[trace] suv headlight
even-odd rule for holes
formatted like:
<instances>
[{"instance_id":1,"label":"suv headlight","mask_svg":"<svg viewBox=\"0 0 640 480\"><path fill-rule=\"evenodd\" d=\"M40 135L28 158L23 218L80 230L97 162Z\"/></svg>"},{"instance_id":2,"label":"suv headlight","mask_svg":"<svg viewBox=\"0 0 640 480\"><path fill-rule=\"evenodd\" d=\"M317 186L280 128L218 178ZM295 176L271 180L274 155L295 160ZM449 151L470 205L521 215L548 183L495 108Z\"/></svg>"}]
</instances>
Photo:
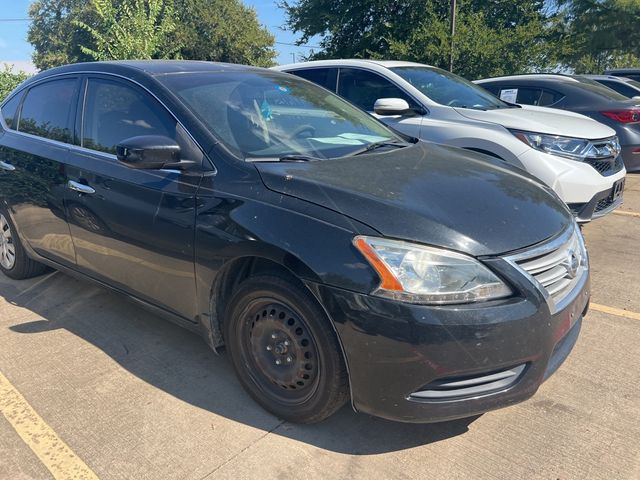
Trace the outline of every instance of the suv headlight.
<instances>
[{"instance_id":1,"label":"suv headlight","mask_svg":"<svg viewBox=\"0 0 640 480\"><path fill-rule=\"evenodd\" d=\"M417 304L448 304L477 302L506 297L512 295L512 290L483 264L469 256L454 252L407 242L364 236L354 237L353 243L379 275L382 281L374 294L380 296Z\"/></svg>"},{"instance_id":2,"label":"suv headlight","mask_svg":"<svg viewBox=\"0 0 640 480\"><path fill-rule=\"evenodd\" d=\"M513 135L527 145L539 151L574 160L578 160L582 161L590 152L593 147L593 143L585 139L548 135L531 132L513 130L509 130Z\"/></svg>"}]
</instances>

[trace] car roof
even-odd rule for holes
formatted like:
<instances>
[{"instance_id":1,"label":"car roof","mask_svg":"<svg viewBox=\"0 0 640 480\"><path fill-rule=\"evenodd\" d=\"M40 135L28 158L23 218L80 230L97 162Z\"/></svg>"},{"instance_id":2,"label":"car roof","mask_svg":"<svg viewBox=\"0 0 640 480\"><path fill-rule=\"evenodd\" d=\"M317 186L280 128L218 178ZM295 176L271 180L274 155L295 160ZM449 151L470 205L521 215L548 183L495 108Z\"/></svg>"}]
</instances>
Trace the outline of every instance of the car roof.
<instances>
[{"instance_id":1,"label":"car roof","mask_svg":"<svg viewBox=\"0 0 640 480\"><path fill-rule=\"evenodd\" d=\"M362 59L334 59L332 60L320 60L305 62L282 65L273 68L276 70L292 70L311 67L326 67L330 66L334 67L345 66L358 66L362 67L373 66L378 66L386 68L401 67L432 67L432 66L414 62L386 60Z\"/></svg>"},{"instance_id":2,"label":"car roof","mask_svg":"<svg viewBox=\"0 0 640 480\"><path fill-rule=\"evenodd\" d=\"M608 80L621 82L625 83L631 81L631 79L625 77L609 75L590 75L586 74L584 75L580 75L583 77L594 80Z\"/></svg>"},{"instance_id":3,"label":"car roof","mask_svg":"<svg viewBox=\"0 0 640 480\"><path fill-rule=\"evenodd\" d=\"M542 73L540 74L525 74L488 78L474 81L479 84L486 82L499 81L533 80L546 80L555 82L560 81L579 83L580 80L571 75Z\"/></svg>"},{"instance_id":4,"label":"car roof","mask_svg":"<svg viewBox=\"0 0 640 480\"><path fill-rule=\"evenodd\" d=\"M605 71L605 74L612 74L627 73L640 74L640 68L635 67L637 68L624 68L610 69Z\"/></svg>"},{"instance_id":5,"label":"car roof","mask_svg":"<svg viewBox=\"0 0 640 480\"><path fill-rule=\"evenodd\" d=\"M257 67L217 62L182 60L122 60L117 61L85 62L70 64L46 70L32 77L27 83L45 78L49 76L58 75L69 73L97 72L137 75L144 75L155 76L178 73L189 73L239 71L264 70Z\"/></svg>"}]
</instances>

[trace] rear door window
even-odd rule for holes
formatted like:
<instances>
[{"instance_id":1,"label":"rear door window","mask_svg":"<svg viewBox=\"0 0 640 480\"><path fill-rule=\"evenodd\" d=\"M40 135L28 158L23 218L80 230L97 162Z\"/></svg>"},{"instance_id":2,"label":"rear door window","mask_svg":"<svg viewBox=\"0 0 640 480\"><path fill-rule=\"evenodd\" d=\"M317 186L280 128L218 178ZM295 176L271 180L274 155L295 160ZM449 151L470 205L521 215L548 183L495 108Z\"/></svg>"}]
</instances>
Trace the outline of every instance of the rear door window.
<instances>
[{"instance_id":1,"label":"rear door window","mask_svg":"<svg viewBox=\"0 0 640 480\"><path fill-rule=\"evenodd\" d=\"M300 69L287 72L313 82L335 93L336 92L337 76L338 68L311 68L309 69Z\"/></svg>"},{"instance_id":2,"label":"rear door window","mask_svg":"<svg viewBox=\"0 0 640 480\"><path fill-rule=\"evenodd\" d=\"M74 78L51 81L32 87L27 93L23 103L18 124L19 131L62 142L71 143L73 137L72 132L72 127L75 116L75 110L78 88L78 80Z\"/></svg>"},{"instance_id":3,"label":"rear door window","mask_svg":"<svg viewBox=\"0 0 640 480\"><path fill-rule=\"evenodd\" d=\"M519 86L518 90L516 103L520 104L533 105L539 105L540 98L542 94L542 88L520 87Z\"/></svg>"},{"instance_id":4,"label":"rear door window","mask_svg":"<svg viewBox=\"0 0 640 480\"><path fill-rule=\"evenodd\" d=\"M539 101L539 106L549 106L553 105L557 103L564 98L563 94L547 89L543 89L542 94Z\"/></svg>"},{"instance_id":5,"label":"rear door window","mask_svg":"<svg viewBox=\"0 0 640 480\"><path fill-rule=\"evenodd\" d=\"M82 147L114 154L116 145L129 138L137 136L156 135L176 139L176 122L161 104L148 94L131 85L105 79L91 78L88 82L82 126Z\"/></svg>"},{"instance_id":6,"label":"rear door window","mask_svg":"<svg viewBox=\"0 0 640 480\"><path fill-rule=\"evenodd\" d=\"M406 100L410 107L414 108L418 108L417 103L406 93L388 80L376 73L354 68L341 68L339 76L338 94L362 109L368 111L373 111L376 100L382 98L398 98Z\"/></svg>"}]
</instances>

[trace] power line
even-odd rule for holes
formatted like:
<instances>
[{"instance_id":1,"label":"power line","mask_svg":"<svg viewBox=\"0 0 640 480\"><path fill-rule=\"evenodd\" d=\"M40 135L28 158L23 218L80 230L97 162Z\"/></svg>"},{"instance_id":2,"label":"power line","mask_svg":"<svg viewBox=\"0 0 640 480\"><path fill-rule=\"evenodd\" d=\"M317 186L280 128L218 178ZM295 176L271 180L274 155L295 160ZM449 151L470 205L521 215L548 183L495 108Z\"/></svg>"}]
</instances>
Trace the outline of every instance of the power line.
<instances>
[{"instance_id":1,"label":"power line","mask_svg":"<svg viewBox=\"0 0 640 480\"><path fill-rule=\"evenodd\" d=\"M276 41L275 44L283 45L300 47L307 48L322 48L321 46L304 44L300 45L299 45L295 43L280 42Z\"/></svg>"},{"instance_id":2,"label":"power line","mask_svg":"<svg viewBox=\"0 0 640 480\"><path fill-rule=\"evenodd\" d=\"M29 18L15 18L11 19L0 19L0 22L16 22L27 21L31 21L31 19Z\"/></svg>"}]
</instances>

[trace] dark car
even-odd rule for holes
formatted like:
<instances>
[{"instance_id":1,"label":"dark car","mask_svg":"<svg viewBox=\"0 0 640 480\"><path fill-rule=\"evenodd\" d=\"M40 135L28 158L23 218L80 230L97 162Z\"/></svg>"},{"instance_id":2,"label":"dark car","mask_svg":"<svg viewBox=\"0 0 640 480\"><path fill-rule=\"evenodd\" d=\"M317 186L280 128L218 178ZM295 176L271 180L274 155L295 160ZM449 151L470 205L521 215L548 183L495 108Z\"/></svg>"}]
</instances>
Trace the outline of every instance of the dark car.
<instances>
[{"instance_id":1,"label":"dark car","mask_svg":"<svg viewBox=\"0 0 640 480\"><path fill-rule=\"evenodd\" d=\"M640 100L629 98L595 81L579 76L548 74L530 74L479 80L475 82L499 97L509 94L510 98L515 97L515 103L541 106L567 110L585 115L611 127L616 131L622 148L622 155L625 166L628 172L640 171Z\"/></svg>"},{"instance_id":2,"label":"dark car","mask_svg":"<svg viewBox=\"0 0 640 480\"><path fill-rule=\"evenodd\" d=\"M589 298L588 260L582 236L564 203L531 176L488 156L402 137L337 96L305 80L270 70L204 62L133 61L80 64L53 69L30 78L3 103L0 134L1 270L11 278L22 279L42 273L47 266L99 283L133 298L163 316L201 334L213 349L225 345L243 386L264 408L289 421L316 422L330 415L350 399L355 410L406 422L428 422L467 416L515 403L530 397L567 356L577 338Z\"/></svg>"},{"instance_id":3,"label":"dark car","mask_svg":"<svg viewBox=\"0 0 640 480\"><path fill-rule=\"evenodd\" d=\"M612 69L605 71L605 75L619 76L629 78L640 82L640 68L623 68L619 69Z\"/></svg>"},{"instance_id":4,"label":"dark car","mask_svg":"<svg viewBox=\"0 0 640 480\"><path fill-rule=\"evenodd\" d=\"M640 97L640 82L629 78L610 75L582 75L582 77L595 81L621 94L628 98Z\"/></svg>"}]
</instances>

